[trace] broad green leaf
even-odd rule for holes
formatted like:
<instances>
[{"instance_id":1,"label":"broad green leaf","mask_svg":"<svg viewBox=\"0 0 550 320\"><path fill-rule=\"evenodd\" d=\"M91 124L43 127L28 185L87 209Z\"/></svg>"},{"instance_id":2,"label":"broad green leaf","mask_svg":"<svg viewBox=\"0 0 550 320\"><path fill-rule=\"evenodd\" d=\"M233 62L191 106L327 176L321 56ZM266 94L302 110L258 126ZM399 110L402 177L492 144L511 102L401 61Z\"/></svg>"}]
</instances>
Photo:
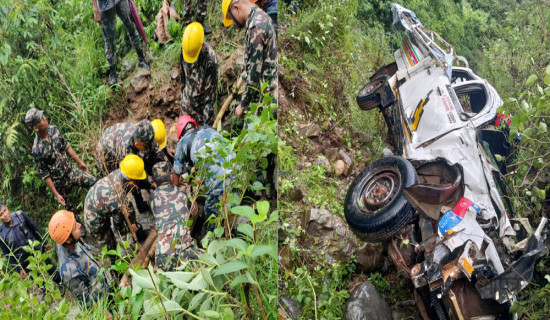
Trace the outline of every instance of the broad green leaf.
<instances>
[{"instance_id":1,"label":"broad green leaf","mask_svg":"<svg viewBox=\"0 0 550 320\"><path fill-rule=\"evenodd\" d=\"M245 262L240 260L234 260L220 266L220 268L213 274L216 275L221 275L238 271L245 269L249 267L248 263Z\"/></svg>"},{"instance_id":2,"label":"broad green leaf","mask_svg":"<svg viewBox=\"0 0 550 320\"><path fill-rule=\"evenodd\" d=\"M547 131L547 126L545 122L540 122L539 125L539 131L542 133L546 133Z\"/></svg>"},{"instance_id":3,"label":"broad green leaf","mask_svg":"<svg viewBox=\"0 0 550 320\"><path fill-rule=\"evenodd\" d=\"M257 201L256 204L257 210L260 215L267 216L267 214L269 210L269 202L267 201Z\"/></svg>"},{"instance_id":4,"label":"broad green leaf","mask_svg":"<svg viewBox=\"0 0 550 320\"><path fill-rule=\"evenodd\" d=\"M273 245L256 245L252 251L251 256L253 258L267 254L273 258L276 259L277 255L277 249L275 244L271 244Z\"/></svg>"},{"instance_id":5,"label":"broad green leaf","mask_svg":"<svg viewBox=\"0 0 550 320\"><path fill-rule=\"evenodd\" d=\"M154 286L152 281L150 277L147 277L140 275L130 268L129 270L132 276L132 283L134 286L138 286L144 289L154 289Z\"/></svg>"},{"instance_id":6,"label":"broad green leaf","mask_svg":"<svg viewBox=\"0 0 550 320\"><path fill-rule=\"evenodd\" d=\"M202 301L202 299L206 293L202 292L197 294L191 299L188 309L188 311L192 311L198 307Z\"/></svg>"},{"instance_id":7,"label":"broad green leaf","mask_svg":"<svg viewBox=\"0 0 550 320\"><path fill-rule=\"evenodd\" d=\"M140 314L141 309L143 305L144 301L145 292L142 291L142 292L133 298L132 308L132 318L134 319L138 319Z\"/></svg>"},{"instance_id":8,"label":"broad green leaf","mask_svg":"<svg viewBox=\"0 0 550 320\"><path fill-rule=\"evenodd\" d=\"M207 284L203 277L201 273L199 273L187 287L188 290L192 290L197 291L204 289L207 287Z\"/></svg>"},{"instance_id":9,"label":"broad green leaf","mask_svg":"<svg viewBox=\"0 0 550 320\"><path fill-rule=\"evenodd\" d=\"M521 101L521 105L524 111L528 111L530 109L530 105L526 102L528 101L522 100Z\"/></svg>"},{"instance_id":10,"label":"broad green leaf","mask_svg":"<svg viewBox=\"0 0 550 320\"><path fill-rule=\"evenodd\" d=\"M493 155L495 156L495 159L499 162L500 162L504 161L504 157L500 156L502 155L497 154Z\"/></svg>"},{"instance_id":11,"label":"broad green leaf","mask_svg":"<svg viewBox=\"0 0 550 320\"><path fill-rule=\"evenodd\" d=\"M191 272L163 272L162 274L168 278L169 278L171 282L179 288L183 289L187 289L187 286L189 282L195 275L195 273Z\"/></svg>"},{"instance_id":12,"label":"broad green leaf","mask_svg":"<svg viewBox=\"0 0 550 320\"><path fill-rule=\"evenodd\" d=\"M546 194L545 190L542 190L536 187L534 189L533 187L533 192L539 199L544 200L546 198Z\"/></svg>"},{"instance_id":13,"label":"broad green leaf","mask_svg":"<svg viewBox=\"0 0 550 320\"><path fill-rule=\"evenodd\" d=\"M206 317L210 319L219 319L221 318L221 314L215 311L211 310L206 310L201 313Z\"/></svg>"},{"instance_id":14,"label":"broad green leaf","mask_svg":"<svg viewBox=\"0 0 550 320\"><path fill-rule=\"evenodd\" d=\"M211 254L207 253L203 254L200 254L199 257L200 260L209 264L210 265L218 265L218 261Z\"/></svg>"},{"instance_id":15,"label":"broad green leaf","mask_svg":"<svg viewBox=\"0 0 550 320\"><path fill-rule=\"evenodd\" d=\"M543 79L545 84L548 85L550 85L550 74L546 74L544 77L544 79Z\"/></svg>"},{"instance_id":16,"label":"broad green leaf","mask_svg":"<svg viewBox=\"0 0 550 320\"><path fill-rule=\"evenodd\" d=\"M243 252L246 251L247 246L246 242L241 239L237 238L235 238L228 241L227 242L227 246L232 247L239 250Z\"/></svg>"},{"instance_id":17,"label":"broad green leaf","mask_svg":"<svg viewBox=\"0 0 550 320\"><path fill-rule=\"evenodd\" d=\"M206 283L212 287L215 287L211 276L210 273L213 268L214 267L209 267L211 268L202 268L200 271L201 274Z\"/></svg>"},{"instance_id":18,"label":"broad green leaf","mask_svg":"<svg viewBox=\"0 0 550 320\"><path fill-rule=\"evenodd\" d=\"M238 215L244 216L250 219L251 217L255 215L253 208L252 208L249 206L236 206L231 209L231 212Z\"/></svg>"},{"instance_id":19,"label":"broad green leaf","mask_svg":"<svg viewBox=\"0 0 550 320\"><path fill-rule=\"evenodd\" d=\"M237 230L245 235L251 239L255 238L254 237L254 234L252 226L249 224L242 224L237 227Z\"/></svg>"},{"instance_id":20,"label":"broad green leaf","mask_svg":"<svg viewBox=\"0 0 550 320\"><path fill-rule=\"evenodd\" d=\"M538 78L535 74L529 76L525 83L526 86L532 86L536 82Z\"/></svg>"}]
</instances>

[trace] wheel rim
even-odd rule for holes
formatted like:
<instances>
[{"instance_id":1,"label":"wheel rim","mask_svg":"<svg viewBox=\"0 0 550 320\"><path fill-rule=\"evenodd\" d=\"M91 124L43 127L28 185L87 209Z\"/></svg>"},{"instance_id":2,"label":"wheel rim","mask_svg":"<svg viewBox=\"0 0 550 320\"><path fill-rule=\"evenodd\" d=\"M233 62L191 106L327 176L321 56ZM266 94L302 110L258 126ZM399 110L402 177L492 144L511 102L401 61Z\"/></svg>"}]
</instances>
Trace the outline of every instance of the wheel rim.
<instances>
[{"instance_id":1,"label":"wheel rim","mask_svg":"<svg viewBox=\"0 0 550 320\"><path fill-rule=\"evenodd\" d=\"M384 168L372 174L371 178L367 182L365 187L363 190L361 199L362 211L371 214L384 207L393 200L399 191L401 185L399 172L390 168Z\"/></svg>"}]
</instances>

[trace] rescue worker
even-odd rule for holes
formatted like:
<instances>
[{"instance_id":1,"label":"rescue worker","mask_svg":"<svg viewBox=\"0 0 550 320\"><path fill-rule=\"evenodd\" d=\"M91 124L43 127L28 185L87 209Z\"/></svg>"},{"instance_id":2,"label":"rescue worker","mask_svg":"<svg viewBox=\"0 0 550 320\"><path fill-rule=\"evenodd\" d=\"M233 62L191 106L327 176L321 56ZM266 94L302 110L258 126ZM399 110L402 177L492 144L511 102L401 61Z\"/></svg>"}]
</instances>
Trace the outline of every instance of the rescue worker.
<instances>
[{"instance_id":1,"label":"rescue worker","mask_svg":"<svg viewBox=\"0 0 550 320\"><path fill-rule=\"evenodd\" d=\"M81 241L81 226L76 220L72 212L65 210L59 210L51 218L48 226L50 235L57 244L57 253L62 284L71 291L74 297L81 300L87 308L91 307L93 302L108 294L109 290L109 286L108 281L111 281L110 274L106 272L100 277L101 264L94 259L87 245Z\"/></svg>"},{"instance_id":2,"label":"rescue worker","mask_svg":"<svg viewBox=\"0 0 550 320\"><path fill-rule=\"evenodd\" d=\"M172 185L176 186L180 184L181 176L185 171L190 172L197 163L200 158L207 158L213 163L207 164L210 174L205 180L204 185L206 189L205 215L207 219L213 214L216 218L219 214L218 205L223 194L230 186L232 173L230 168L224 169L223 163L235 157L234 153L229 154L226 160L216 150L223 147L220 145L222 137L215 129L205 126L198 128L194 119L187 115L183 115L178 119L177 128L177 136L179 140L176 148L175 159L171 177Z\"/></svg>"},{"instance_id":3,"label":"rescue worker","mask_svg":"<svg viewBox=\"0 0 550 320\"><path fill-rule=\"evenodd\" d=\"M214 112L217 94L218 78L218 63L215 51L204 40L204 33L203 26L197 22L193 22L186 27L182 39L182 57L181 61L182 77L182 90L181 101L182 115L187 114L191 116L201 124L206 125L212 124L214 120Z\"/></svg>"},{"instance_id":4,"label":"rescue worker","mask_svg":"<svg viewBox=\"0 0 550 320\"><path fill-rule=\"evenodd\" d=\"M89 191L85 199L84 210L84 219L85 227L98 242L100 248L107 245L109 249L115 249L117 240L122 246L122 241L128 236L132 239L131 233L126 220L123 214L123 205L128 209L132 231L137 234L139 229L134 212L128 206L127 195L129 188L136 189L136 182L146 178L143 160L138 156L133 154L129 154L120 162L120 168L112 172L107 176L98 181Z\"/></svg>"},{"instance_id":5,"label":"rescue worker","mask_svg":"<svg viewBox=\"0 0 550 320\"><path fill-rule=\"evenodd\" d=\"M202 26L204 24L207 13L208 5L209 0L185 0L184 5L185 11L183 17L183 26L186 26L192 22L195 21L199 22ZM207 27L204 27L204 31L206 35L211 34L211 28Z\"/></svg>"},{"instance_id":6,"label":"rescue worker","mask_svg":"<svg viewBox=\"0 0 550 320\"><path fill-rule=\"evenodd\" d=\"M120 162L127 154L135 154L140 156L145 161L147 172L151 173L153 163L159 151L158 145L155 140L155 132L150 120L143 119L137 123L126 122L113 125L107 128L99 140L96 149L96 156L100 170L107 174L118 168ZM106 166L107 172L104 172Z\"/></svg>"},{"instance_id":7,"label":"rescue worker","mask_svg":"<svg viewBox=\"0 0 550 320\"><path fill-rule=\"evenodd\" d=\"M171 178L171 165L167 162L163 161L154 165L153 170L153 179L158 186L152 194L151 199L151 206L158 232L157 244L155 251L155 265L160 268L166 271L173 271L179 264L179 260L198 259L198 249L191 236L190 229L185 225L189 218L188 201L185 192L179 187L174 186L170 184Z\"/></svg>"},{"instance_id":8,"label":"rescue worker","mask_svg":"<svg viewBox=\"0 0 550 320\"><path fill-rule=\"evenodd\" d=\"M33 221L21 210L11 213L6 205L0 201L0 219L2 223L0 226L0 247L4 255L8 258L8 262L21 277L25 278L30 271L28 268L29 263L27 260L31 254L22 249L29 244L29 239L31 242L38 241L42 243L33 249L44 252L51 249L50 243L43 239L43 233ZM53 277L54 282L60 283L61 279L52 261L48 258L45 262L53 267L48 270L49 275ZM41 244L45 242L44 246Z\"/></svg>"},{"instance_id":9,"label":"rescue worker","mask_svg":"<svg viewBox=\"0 0 550 320\"><path fill-rule=\"evenodd\" d=\"M277 0L253 0L250 2L256 3L260 8L266 12L271 19L274 29L277 35L278 29L278 9Z\"/></svg>"},{"instance_id":10,"label":"rescue worker","mask_svg":"<svg viewBox=\"0 0 550 320\"><path fill-rule=\"evenodd\" d=\"M266 13L248 0L223 0L222 6L222 10L224 18L224 26L229 27L233 22L240 28L245 28L245 57L244 57L246 77L245 86L245 92L240 103L235 110L235 116L240 119L244 112L250 109L250 103L259 101L260 97L261 84L267 82L268 84L266 91L270 93L276 100L277 94L277 54L276 35L272 24Z\"/></svg>"},{"instance_id":11,"label":"rescue worker","mask_svg":"<svg viewBox=\"0 0 550 320\"><path fill-rule=\"evenodd\" d=\"M26 114L25 121L37 134L34 141L32 149L32 155L37 166L39 176L43 179L48 187L56 198L57 202L66 208L75 211L77 204L70 201L70 195L73 188L78 186L89 188L98 180L90 174L86 165L78 156L73 149L60 132L57 126L49 125L47 120L42 111L32 107ZM79 165L80 169L77 169L71 162L70 157Z\"/></svg>"},{"instance_id":12,"label":"rescue worker","mask_svg":"<svg viewBox=\"0 0 550 320\"><path fill-rule=\"evenodd\" d=\"M164 160L170 162L168 163L173 163L175 150L167 147L167 140L166 127L161 119L154 119L151 123L155 133L155 139L159 147L160 152L163 152Z\"/></svg>"},{"instance_id":13,"label":"rescue worker","mask_svg":"<svg viewBox=\"0 0 550 320\"><path fill-rule=\"evenodd\" d=\"M138 66L145 69L149 70L150 66L146 61L142 50L140 37L132 16L129 5L129 1L125 0L97 0L99 12L100 12L102 29L105 48L105 53L109 66L109 84L113 85L117 83L115 56L116 32L116 16L118 15L123 23L132 45L136 50L138 57Z\"/></svg>"}]
</instances>

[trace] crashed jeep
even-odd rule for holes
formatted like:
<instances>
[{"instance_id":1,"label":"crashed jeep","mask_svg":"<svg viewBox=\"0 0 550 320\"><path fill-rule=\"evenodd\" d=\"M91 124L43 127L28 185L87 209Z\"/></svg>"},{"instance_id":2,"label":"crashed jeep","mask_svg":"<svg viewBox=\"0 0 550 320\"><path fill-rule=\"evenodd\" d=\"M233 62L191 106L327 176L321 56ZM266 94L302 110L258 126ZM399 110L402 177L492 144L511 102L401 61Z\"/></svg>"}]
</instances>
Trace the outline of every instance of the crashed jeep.
<instances>
[{"instance_id":1,"label":"crashed jeep","mask_svg":"<svg viewBox=\"0 0 550 320\"><path fill-rule=\"evenodd\" d=\"M384 116L397 156L384 157L374 162L360 173L350 187L345 200L345 217L350 227L361 239L371 242L384 242L390 256L398 268L410 276L415 288L415 296L422 316L426 319L469 319L478 317L505 319L517 317L509 312L519 293L532 279L535 262L547 252L547 221L544 217L534 231L526 219L510 219L511 205L500 197L506 193L507 188L494 160L493 154L504 155L511 150L504 134L493 126L502 101L495 89L471 70L466 59L455 54L452 46L434 32L423 27L413 12L394 3L392 10L394 23L404 28L404 35L401 47L394 53L395 62L378 70L358 95L357 103L364 110L379 109ZM399 237L414 245L396 245ZM466 67L452 66L459 61ZM525 240L517 242L521 235Z\"/></svg>"}]
</instances>

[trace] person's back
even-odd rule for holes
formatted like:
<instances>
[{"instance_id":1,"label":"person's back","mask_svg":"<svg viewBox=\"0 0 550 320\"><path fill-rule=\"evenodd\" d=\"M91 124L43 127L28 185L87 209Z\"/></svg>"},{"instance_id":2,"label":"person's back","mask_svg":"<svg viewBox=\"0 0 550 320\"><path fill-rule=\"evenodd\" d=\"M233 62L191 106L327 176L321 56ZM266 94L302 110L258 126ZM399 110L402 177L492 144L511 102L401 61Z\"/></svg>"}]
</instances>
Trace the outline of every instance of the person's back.
<instances>
[{"instance_id":1,"label":"person's back","mask_svg":"<svg viewBox=\"0 0 550 320\"><path fill-rule=\"evenodd\" d=\"M157 245L155 251L155 263L157 267L167 271L172 270L179 265L179 260L196 259L198 250L191 236L190 229L185 225L189 217L187 196L183 190L170 184L170 176L168 174L166 183L158 187L153 193L151 197L151 207L155 217L155 221L158 231Z\"/></svg>"}]
</instances>

